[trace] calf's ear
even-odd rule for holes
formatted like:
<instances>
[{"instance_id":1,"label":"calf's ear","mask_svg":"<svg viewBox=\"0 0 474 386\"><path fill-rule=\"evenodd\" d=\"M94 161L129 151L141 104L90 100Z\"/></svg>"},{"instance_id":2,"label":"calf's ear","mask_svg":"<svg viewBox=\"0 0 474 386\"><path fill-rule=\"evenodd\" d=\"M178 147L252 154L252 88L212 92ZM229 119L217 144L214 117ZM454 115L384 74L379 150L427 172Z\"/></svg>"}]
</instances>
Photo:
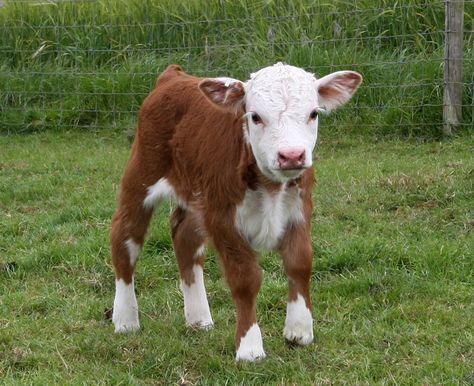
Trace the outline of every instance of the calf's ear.
<instances>
[{"instance_id":1,"label":"calf's ear","mask_svg":"<svg viewBox=\"0 0 474 386\"><path fill-rule=\"evenodd\" d=\"M352 71L338 71L316 80L316 86L318 93L320 106L328 112L346 103L354 94L359 86L362 82L362 77L359 73Z\"/></svg>"},{"instance_id":2,"label":"calf's ear","mask_svg":"<svg viewBox=\"0 0 474 386\"><path fill-rule=\"evenodd\" d=\"M199 88L208 99L213 103L218 106L232 110L237 110L243 104L245 95L245 88L243 83L238 80L230 78L209 78L202 80L199 84Z\"/></svg>"}]
</instances>

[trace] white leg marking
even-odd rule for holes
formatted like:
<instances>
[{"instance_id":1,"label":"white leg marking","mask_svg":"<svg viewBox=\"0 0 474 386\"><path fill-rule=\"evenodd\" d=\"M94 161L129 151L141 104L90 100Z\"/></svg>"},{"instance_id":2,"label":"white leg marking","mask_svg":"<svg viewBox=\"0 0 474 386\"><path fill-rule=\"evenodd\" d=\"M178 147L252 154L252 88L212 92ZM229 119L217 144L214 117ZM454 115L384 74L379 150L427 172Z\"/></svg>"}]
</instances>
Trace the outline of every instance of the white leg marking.
<instances>
[{"instance_id":1,"label":"white leg marking","mask_svg":"<svg viewBox=\"0 0 474 386\"><path fill-rule=\"evenodd\" d=\"M189 326L205 329L209 329L213 327L213 321L212 319L204 285L203 270L199 264L193 265L194 281L189 287L184 281L181 281L181 287L184 299L184 308L186 323Z\"/></svg>"},{"instance_id":2,"label":"white leg marking","mask_svg":"<svg viewBox=\"0 0 474 386\"><path fill-rule=\"evenodd\" d=\"M197 258L204 256L206 249L206 248L205 244L202 244L196 251L194 257Z\"/></svg>"},{"instance_id":3,"label":"white leg marking","mask_svg":"<svg viewBox=\"0 0 474 386\"><path fill-rule=\"evenodd\" d=\"M113 315L112 319L115 326L115 333L131 332L139 330L138 307L134 289L134 283L133 278L131 283L127 284L121 279L116 280L116 290L113 309Z\"/></svg>"},{"instance_id":4,"label":"white leg marking","mask_svg":"<svg viewBox=\"0 0 474 386\"><path fill-rule=\"evenodd\" d=\"M157 203L167 198L174 197L175 193L174 188L171 186L166 178L160 178L155 184L148 187L148 193L144 200L143 204L145 208L150 209L155 207Z\"/></svg>"},{"instance_id":5,"label":"white leg marking","mask_svg":"<svg viewBox=\"0 0 474 386\"><path fill-rule=\"evenodd\" d=\"M129 239L125 241L128 251L130 260L130 264L132 267L136 265L135 264L137 260L140 253L141 249L140 245L134 242L132 238L129 238Z\"/></svg>"},{"instance_id":6,"label":"white leg marking","mask_svg":"<svg viewBox=\"0 0 474 386\"><path fill-rule=\"evenodd\" d=\"M301 294L298 294L296 300L287 303L287 313L283 335L288 341L297 343L301 345L309 345L313 340L313 319L310 311L306 306L305 300Z\"/></svg>"},{"instance_id":7,"label":"white leg marking","mask_svg":"<svg viewBox=\"0 0 474 386\"><path fill-rule=\"evenodd\" d=\"M236 354L236 360L252 361L256 361L265 358L265 353L263 347L261 332L259 327L255 322L249 329L245 335L241 339L240 344Z\"/></svg>"}]
</instances>

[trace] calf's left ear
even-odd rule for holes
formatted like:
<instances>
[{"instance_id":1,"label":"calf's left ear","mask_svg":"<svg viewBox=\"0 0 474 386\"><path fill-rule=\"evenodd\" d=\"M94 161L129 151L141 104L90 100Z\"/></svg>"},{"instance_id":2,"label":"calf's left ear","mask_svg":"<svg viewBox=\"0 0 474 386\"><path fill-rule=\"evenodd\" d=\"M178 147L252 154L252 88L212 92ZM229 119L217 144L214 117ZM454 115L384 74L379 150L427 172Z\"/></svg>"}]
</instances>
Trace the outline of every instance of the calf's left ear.
<instances>
[{"instance_id":1,"label":"calf's left ear","mask_svg":"<svg viewBox=\"0 0 474 386\"><path fill-rule=\"evenodd\" d=\"M208 99L214 104L227 109L236 110L244 103L245 91L244 84L238 80L230 78L208 78L203 80L199 84L199 88Z\"/></svg>"},{"instance_id":2,"label":"calf's left ear","mask_svg":"<svg viewBox=\"0 0 474 386\"><path fill-rule=\"evenodd\" d=\"M328 112L347 102L353 95L362 82L362 77L359 73L352 71L338 71L316 80L316 86L318 93L320 106L324 108Z\"/></svg>"}]
</instances>

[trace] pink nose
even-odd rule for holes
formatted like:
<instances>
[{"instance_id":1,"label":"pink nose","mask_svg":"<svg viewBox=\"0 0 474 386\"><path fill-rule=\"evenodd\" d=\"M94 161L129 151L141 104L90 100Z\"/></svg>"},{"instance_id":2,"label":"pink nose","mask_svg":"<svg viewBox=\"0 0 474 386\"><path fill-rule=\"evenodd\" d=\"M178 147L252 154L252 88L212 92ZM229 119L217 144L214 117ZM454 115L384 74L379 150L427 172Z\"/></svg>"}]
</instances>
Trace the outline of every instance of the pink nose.
<instances>
[{"instance_id":1,"label":"pink nose","mask_svg":"<svg viewBox=\"0 0 474 386\"><path fill-rule=\"evenodd\" d=\"M281 169L293 169L302 168L304 164L305 160L305 150L297 148L290 148L286 149L283 149L278 152L278 159L279 165Z\"/></svg>"}]
</instances>

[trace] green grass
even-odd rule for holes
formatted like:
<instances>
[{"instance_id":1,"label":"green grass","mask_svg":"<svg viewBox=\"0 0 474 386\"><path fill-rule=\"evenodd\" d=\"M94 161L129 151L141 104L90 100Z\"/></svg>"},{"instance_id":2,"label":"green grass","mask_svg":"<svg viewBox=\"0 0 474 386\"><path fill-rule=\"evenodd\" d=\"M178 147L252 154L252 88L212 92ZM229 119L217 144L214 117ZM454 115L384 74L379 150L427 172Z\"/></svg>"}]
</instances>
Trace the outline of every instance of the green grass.
<instances>
[{"instance_id":1,"label":"green grass","mask_svg":"<svg viewBox=\"0 0 474 386\"><path fill-rule=\"evenodd\" d=\"M470 385L474 379L474 185L473 137L465 135L448 142L379 141L375 138L323 136L316 152L317 184L314 191L315 210L313 222L314 257L312 291L315 320L315 343L305 348L286 347L282 337L287 286L278 255L263 255L264 282L258 300L258 314L268 358L260 364L234 363L234 308L214 254L206 264L206 284L216 328L208 332L192 331L185 327L177 270L168 228L169 207L162 208L155 218L139 265L136 279L142 329L138 334L116 336L102 312L112 306L114 282L108 247L108 233L119 180L130 149L125 135L104 131L98 134L69 132L0 137L1 158L0 163L0 263L17 262L11 270L2 267L0 274L0 379L2 384L107 384L284 385L331 384Z\"/></svg>"},{"instance_id":2,"label":"green grass","mask_svg":"<svg viewBox=\"0 0 474 386\"><path fill-rule=\"evenodd\" d=\"M321 76L336 70L349 69L360 71L365 80L352 108L338 112L328 120L327 127L342 134L350 131L389 136L411 136L436 138L441 135L442 113L444 2L440 0L377 0L316 2L307 0L289 1L161 0L7 1L0 11L0 131L10 133L38 132L52 129L60 131L73 129L96 130L107 128L132 129L138 107L155 82L157 74L171 63L180 63L188 72L201 76L219 76L226 75L246 80L251 72L280 60L304 68ZM473 87L474 61L473 38L474 1L465 0L465 15L463 129L473 126Z\"/></svg>"}]
</instances>

